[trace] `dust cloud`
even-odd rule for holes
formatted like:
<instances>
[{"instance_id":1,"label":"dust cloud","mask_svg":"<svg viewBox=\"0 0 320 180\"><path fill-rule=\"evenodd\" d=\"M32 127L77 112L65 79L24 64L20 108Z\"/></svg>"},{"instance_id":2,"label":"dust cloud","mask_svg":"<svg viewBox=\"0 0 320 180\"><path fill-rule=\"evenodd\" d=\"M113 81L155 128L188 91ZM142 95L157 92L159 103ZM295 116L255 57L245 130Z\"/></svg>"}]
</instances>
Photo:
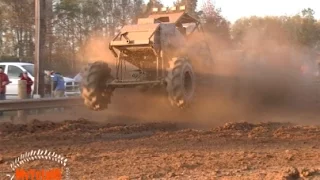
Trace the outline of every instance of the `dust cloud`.
<instances>
[{"instance_id":1,"label":"dust cloud","mask_svg":"<svg viewBox=\"0 0 320 180\"><path fill-rule=\"evenodd\" d=\"M92 35L87 41L81 48L81 50L78 55L78 59L80 59L85 62L90 63L100 60L106 61L107 63L111 64L115 64L114 57L112 53L108 48L109 47L109 43L112 39L112 38L99 35Z\"/></svg>"},{"instance_id":2,"label":"dust cloud","mask_svg":"<svg viewBox=\"0 0 320 180\"><path fill-rule=\"evenodd\" d=\"M314 77L311 72L309 75L302 75L300 68L302 64L315 60L307 56L313 52L311 50L297 45L287 38L286 33L280 26L271 25L267 33L253 29L249 29L244 35L241 45L237 46L229 46L220 37L206 37L212 50L212 56L214 60L213 65L208 67L207 65L198 67L198 74L205 74L204 80L208 80L199 82L199 86L208 87L199 94L207 97L208 104L198 106L196 111L201 110L203 116L210 116L211 120L216 121L216 113L213 113L215 107L220 107L220 113L225 112L220 119L238 120L251 120L269 118L276 114L277 117L284 116L291 118L299 114L306 113L306 109L311 111L318 107L316 103L318 98L317 93L311 84ZM195 36L195 44L199 44L199 37ZM267 112L273 112L273 115L266 117ZM196 59L196 61L201 61L201 59Z\"/></svg>"},{"instance_id":3,"label":"dust cloud","mask_svg":"<svg viewBox=\"0 0 320 180\"><path fill-rule=\"evenodd\" d=\"M113 37L111 37L100 35L96 33L93 33L93 34L81 48L81 50L78 55L77 54L79 60L78 64L82 67L79 68L81 69L87 65L88 63L92 63L98 61L103 61L107 63L112 70L112 73L114 77L115 75L116 63L116 59L112 52L109 49L109 44ZM129 72L130 71L137 68L135 67L129 63L126 63L126 68Z\"/></svg>"},{"instance_id":4,"label":"dust cloud","mask_svg":"<svg viewBox=\"0 0 320 180\"><path fill-rule=\"evenodd\" d=\"M266 37L264 32L258 31L254 29L249 29L245 34L241 46L235 47L230 45L222 39L211 34L204 36L201 34L195 34L190 40L190 44L193 52L200 52L193 49L205 47L203 43L205 38L211 49L211 56L214 63L208 63L208 59L202 59L197 54L192 56L195 63L195 70L197 74L197 83L196 92L193 105L189 108L185 110L179 110L170 106L165 89L153 89L146 92L135 89L117 89L112 98L112 102L108 110L104 111L104 115L109 117L109 120L139 121L143 122L158 121L180 122L188 124L210 127L232 121L257 121L270 120L271 112L283 121L296 116L292 111L299 114L302 106L297 107L295 106L306 102L299 100L298 96L305 98L305 94L313 93L309 88L302 88L304 83L311 81L311 77L302 76L300 70L300 65L307 59L301 58L309 51L293 44L290 39L286 38L285 33L280 27L273 26L267 34L274 34L274 37ZM114 57L108 48L109 38L104 38L96 36L91 38L85 46L83 57L90 62L98 60L103 60L114 66L116 61ZM309 96L310 101L317 97ZM314 104L309 104L309 106L314 106Z\"/></svg>"}]
</instances>

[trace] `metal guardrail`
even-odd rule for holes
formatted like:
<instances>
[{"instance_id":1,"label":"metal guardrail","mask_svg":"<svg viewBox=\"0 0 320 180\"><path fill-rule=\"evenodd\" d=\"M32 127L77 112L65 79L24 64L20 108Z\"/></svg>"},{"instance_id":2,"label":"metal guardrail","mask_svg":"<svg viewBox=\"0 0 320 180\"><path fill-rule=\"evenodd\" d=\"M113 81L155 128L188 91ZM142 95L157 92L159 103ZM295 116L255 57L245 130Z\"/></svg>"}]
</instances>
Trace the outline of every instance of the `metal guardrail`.
<instances>
[{"instance_id":1,"label":"metal guardrail","mask_svg":"<svg viewBox=\"0 0 320 180\"><path fill-rule=\"evenodd\" d=\"M10 111L25 110L32 109L49 108L62 107L75 106L79 106L83 105L83 100L79 97L69 97L67 98L44 98L36 99L10 100L6 100L0 101L0 111Z\"/></svg>"}]
</instances>

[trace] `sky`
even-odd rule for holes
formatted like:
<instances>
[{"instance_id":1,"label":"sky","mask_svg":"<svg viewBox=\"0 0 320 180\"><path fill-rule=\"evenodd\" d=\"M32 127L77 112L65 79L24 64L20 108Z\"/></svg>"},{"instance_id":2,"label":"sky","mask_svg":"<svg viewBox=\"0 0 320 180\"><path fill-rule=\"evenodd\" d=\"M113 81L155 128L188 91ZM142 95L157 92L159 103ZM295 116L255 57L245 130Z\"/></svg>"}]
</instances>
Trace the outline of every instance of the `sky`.
<instances>
[{"instance_id":1,"label":"sky","mask_svg":"<svg viewBox=\"0 0 320 180\"><path fill-rule=\"evenodd\" d=\"M284 15L293 15L299 13L302 9L311 7L315 12L315 18L320 19L320 0L212 0L216 7L221 8L222 15L232 23L241 17L246 17L254 15L258 16L275 15L273 16ZM173 0L161 0L164 5L171 7L173 4ZM198 0L198 7L196 8L200 8L205 0Z\"/></svg>"}]
</instances>

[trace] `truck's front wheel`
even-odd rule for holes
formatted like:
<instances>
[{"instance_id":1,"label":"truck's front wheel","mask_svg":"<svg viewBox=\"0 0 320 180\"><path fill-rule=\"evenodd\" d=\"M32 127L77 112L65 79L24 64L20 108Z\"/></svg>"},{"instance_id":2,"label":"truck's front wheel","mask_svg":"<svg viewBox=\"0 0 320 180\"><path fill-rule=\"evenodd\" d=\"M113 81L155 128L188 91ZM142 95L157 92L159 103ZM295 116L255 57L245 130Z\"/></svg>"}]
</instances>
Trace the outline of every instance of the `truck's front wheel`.
<instances>
[{"instance_id":1,"label":"truck's front wheel","mask_svg":"<svg viewBox=\"0 0 320 180\"><path fill-rule=\"evenodd\" d=\"M111 99L112 93L114 89L107 87L107 82L114 79L111 75L111 69L106 62L98 61L93 63L84 69L81 85L81 95L84 100L84 104L90 109L96 111L100 111L108 108L108 104L112 103L111 102Z\"/></svg>"},{"instance_id":2,"label":"truck's front wheel","mask_svg":"<svg viewBox=\"0 0 320 180\"><path fill-rule=\"evenodd\" d=\"M167 90L169 98L171 105L181 108L184 108L188 106L192 100L194 95L195 89L195 79L193 69L191 64L187 59L183 58L173 58L169 63L169 67L167 71L168 72L166 80L167 86Z\"/></svg>"}]
</instances>

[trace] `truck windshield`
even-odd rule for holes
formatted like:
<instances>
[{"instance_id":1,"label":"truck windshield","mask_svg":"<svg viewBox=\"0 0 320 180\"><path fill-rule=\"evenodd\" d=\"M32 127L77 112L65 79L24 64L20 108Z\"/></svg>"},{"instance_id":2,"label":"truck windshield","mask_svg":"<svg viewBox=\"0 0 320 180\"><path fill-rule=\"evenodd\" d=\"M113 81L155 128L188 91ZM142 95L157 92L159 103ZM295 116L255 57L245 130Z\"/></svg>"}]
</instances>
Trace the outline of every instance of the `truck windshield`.
<instances>
[{"instance_id":1,"label":"truck windshield","mask_svg":"<svg viewBox=\"0 0 320 180\"><path fill-rule=\"evenodd\" d=\"M22 65L22 66L30 75L34 77L34 65Z\"/></svg>"}]
</instances>

